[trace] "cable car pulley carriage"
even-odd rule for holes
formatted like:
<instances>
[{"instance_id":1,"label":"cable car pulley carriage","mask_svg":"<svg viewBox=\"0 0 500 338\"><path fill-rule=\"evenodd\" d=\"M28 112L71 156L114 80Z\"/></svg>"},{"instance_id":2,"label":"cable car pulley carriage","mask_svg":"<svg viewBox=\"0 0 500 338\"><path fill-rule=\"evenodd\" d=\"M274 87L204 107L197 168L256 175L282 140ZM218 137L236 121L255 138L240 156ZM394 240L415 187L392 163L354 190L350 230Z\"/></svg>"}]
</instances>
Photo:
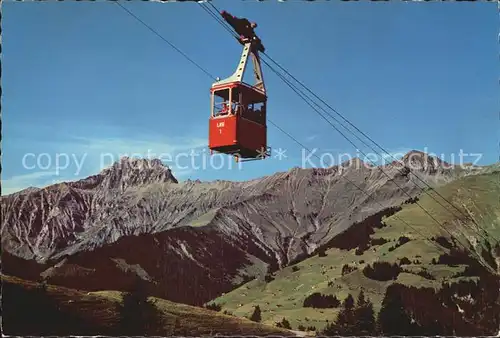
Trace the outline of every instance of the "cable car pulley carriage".
<instances>
[{"instance_id":1,"label":"cable car pulley carriage","mask_svg":"<svg viewBox=\"0 0 500 338\"><path fill-rule=\"evenodd\" d=\"M211 153L216 152L233 155L237 161L245 161L263 159L270 156L270 149L267 145L267 135L266 114L267 98L260 60L259 53L265 51L261 41L255 34L254 29L257 25L243 18L237 18L222 10L221 15L233 28L239 35L238 41L243 45L243 51L238 65L235 72L228 78L216 81L211 88L211 115L209 121L209 148ZM250 55L252 59L255 83L251 85L243 82L243 76Z\"/></svg>"}]
</instances>

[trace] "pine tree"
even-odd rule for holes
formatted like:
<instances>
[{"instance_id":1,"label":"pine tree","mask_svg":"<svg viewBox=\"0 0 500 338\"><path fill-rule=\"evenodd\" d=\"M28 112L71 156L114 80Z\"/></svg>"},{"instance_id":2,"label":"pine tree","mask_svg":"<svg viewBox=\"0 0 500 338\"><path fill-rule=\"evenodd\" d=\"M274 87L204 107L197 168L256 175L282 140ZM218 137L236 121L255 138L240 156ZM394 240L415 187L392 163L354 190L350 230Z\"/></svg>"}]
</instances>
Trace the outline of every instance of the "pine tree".
<instances>
[{"instance_id":1,"label":"pine tree","mask_svg":"<svg viewBox=\"0 0 500 338\"><path fill-rule=\"evenodd\" d=\"M159 317L158 312L155 305L150 302L147 298L147 295L142 285L141 281L137 280L134 285L131 292L126 293L123 297L123 303L120 312L121 327L124 335L133 336L145 336L158 319Z\"/></svg>"},{"instance_id":2,"label":"pine tree","mask_svg":"<svg viewBox=\"0 0 500 338\"><path fill-rule=\"evenodd\" d=\"M350 294L348 294L348 295L344 301L344 308L349 311L352 311L354 308L355 303L354 300L353 296Z\"/></svg>"},{"instance_id":3,"label":"pine tree","mask_svg":"<svg viewBox=\"0 0 500 338\"><path fill-rule=\"evenodd\" d=\"M323 334L328 336L335 335L348 335L355 334L356 329L355 326L356 324L354 316L354 298L350 293L343 302L343 306L336 319L333 323L327 325L323 331Z\"/></svg>"},{"instance_id":4,"label":"pine tree","mask_svg":"<svg viewBox=\"0 0 500 338\"><path fill-rule=\"evenodd\" d=\"M33 290L31 297L35 304L37 304L39 308L44 308L44 311L40 313L40 315L35 317L30 324L35 327L43 328L43 334L49 335L54 333L50 327L45 323L48 322L47 317L48 314L52 315L56 312L57 306L55 302L48 296L47 291L47 286L45 281L41 281Z\"/></svg>"},{"instance_id":5,"label":"pine tree","mask_svg":"<svg viewBox=\"0 0 500 338\"><path fill-rule=\"evenodd\" d=\"M291 330L291 326L289 322L286 318L283 318L281 322L276 323L276 326L282 328L288 329Z\"/></svg>"},{"instance_id":6,"label":"pine tree","mask_svg":"<svg viewBox=\"0 0 500 338\"><path fill-rule=\"evenodd\" d=\"M260 322L261 320L261 310L259 306L260 305L258 305L254 307L254 311L249 319L255 322Z\"/></svg>"},{"instance_id":7,"label":"pine tree","mask_svg":"<svg viewBox=\"0 0 500 338\"><path fill-rule=\"evenodd\" d=\"M357 308L361 308L367 305L367 300L365 298L364 291L362 287L361 289L357 299L356 306Z\"/></svg>"},{"instance_id":8,"label":"pine tree","mask_svg":"<svg viewBox=\"0 0 500 338\"><path fill-rule=\"evenodd\" d=\"M357 335L374 335L375 331L375 316L374 312L373 305L369 299L365 299L363 288L359 293L355 310L356 332Z\"/></svg>"},{"instance_id":9,"label":"pine tree","mask_svg":"<svg viewBox=\"0 0 500 338\"><path fill-rule=\"evenodd\" d=\"M377 319L377 325L378 333L384 335L413 335L411 319L407 314L405 310L401 295L401 285L393 284L388 287L382 303L382 306Z\"/></svg>"}]
</instances>

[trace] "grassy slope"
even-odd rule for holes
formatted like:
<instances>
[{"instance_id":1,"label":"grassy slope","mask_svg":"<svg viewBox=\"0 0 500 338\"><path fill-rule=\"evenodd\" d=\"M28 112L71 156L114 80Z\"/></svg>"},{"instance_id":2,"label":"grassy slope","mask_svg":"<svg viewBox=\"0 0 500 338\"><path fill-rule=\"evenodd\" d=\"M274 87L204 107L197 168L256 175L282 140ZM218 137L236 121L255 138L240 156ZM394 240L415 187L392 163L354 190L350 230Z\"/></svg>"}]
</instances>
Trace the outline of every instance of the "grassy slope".
<instances>
[{"instance_id":1,"label":"grassy slope","mask_svg":"<svg viewBox=\"0 0 500 338\"><path fill-rule=\"evenodd\" d=\"M155 325L150 331L143 334L166 336L184 334L195 336L215 334L274 335L280 336L293 334L289 331L263 325L248 320L226 315L205 309L176 303L152 297L154 303L161 314L161 324ZM118 322L118 306L122 301L122 293L115 291L85 292L52 285L48 285L47 290L50 297L56 300L62 313L70 313L78 318L80 322L84 322L91 332L81 333L91 335L111 333L105 330L113 329ZM3 310L5 316L3 322L3 329L14 331L26 328L19 326L24 326L31 322L30 317L38 314L18 307L4 305ZM36 283L9 276L2 275L3 292L10 292L14 290L23 290L21 296L29 300L31 290L35 287ZM23 311L23 313L9 313L9 318L22 316L22 321L14 324L14 320L8 323L6 317L9 310L14 311ZM61 318L49 318L56 326L60 326ZM4 334L16 335L16 332L5 331ZM78 334L72 331L63 334ZM4 298L9 297L4 294Z\"/></svg>"},{"instance_id":2,"label":"grassy slope","mask_svg":"<svg viewBox=\"0 0 500 338\"><path fill-rule=\"evenodd\" d=\"M456 278L452 275L463 271L465 266L432 265L430 261L448 250L421 238L421 234L428 238L448 234L440 230L435 222L420 208L416 204L404 205L403 210L384 220L387 226L376 230L372 238L384 238L389 241L385 244L368 248L362 255L356 255L354 250L328 249L326 257L314 256L294 265L300 269L294 272L290 266L275 274L275 279L268 283L256 279L229 293L214 300L214 302L222 305L222 309L239 316L249 316L253 310L253 306L259 305L262 311L263 323L273 324L285 317L290 321L293 330L300 324L320 328L336 317L337 309L315 309L302 307L305 297L314 292L336 295L341 301L350 293L356 297L362 286L367 296L374 302L375 310L379 310L386 288L392 281L383 282L369 279L361 271L366 264L375 261L397 262L405 256L413 263L403 267L409 271L399 274L397 281L409 285L438 287L443 280L457 280L464 277ZM493 238L500 239L500 210L498 196L500 196L500 172L496 171L485 175L471 176L455 181L438 189L439 193L465 212L470 212L479 224L489 232L485 235L493 246L496 242ZM454 234L460 233L459 240L465 243L464 238L481 238L477 236L471 236L474 225L460 221L460 213L441 200L443 205L455 212L455 216L449 213L427 195L422 193L419 203ZM412 240L392 251L388 251L403 234ZM356 265L359 269L342 277L341 269L344 264ZM436 280L427 279L416 274L424 267Z\"/></svg>"}]
</instances>

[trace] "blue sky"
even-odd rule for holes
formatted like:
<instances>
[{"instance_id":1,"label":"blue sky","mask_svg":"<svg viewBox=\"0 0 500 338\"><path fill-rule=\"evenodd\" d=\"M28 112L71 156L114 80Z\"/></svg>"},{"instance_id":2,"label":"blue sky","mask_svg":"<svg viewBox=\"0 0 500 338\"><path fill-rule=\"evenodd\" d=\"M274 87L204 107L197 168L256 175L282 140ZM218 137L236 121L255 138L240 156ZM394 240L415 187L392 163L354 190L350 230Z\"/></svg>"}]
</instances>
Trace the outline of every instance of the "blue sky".
<instances>
[{"instance_id":1,"label":"blue sky","mask_svg":"<svg viewBox=\"0 0 500 338\"><path fill-rule=\"evenodd\" d=\"M268 128L269 146L286 150L286 158L249 162L239 167L228 157L209 158L207 148L210 78L113 2L69 2L3 3L2 117L3 121L2 195L31 186L43 186L59 181L69 181L95 174L123 155L162 157L179 178L245 180L302 165L304 157L299 146L270 124ZM442 155L446 161L461 151L482 154L478 164L495 163L498 157L498 82L499 74L498 15L495 3L299 2L216 0L215 5L237 16L244 16L258 23L257 31L270 55L357 126L389 151L397 153L418 149ZM238 61L241 46L196 3L123 2L125 6L211 73L222 78L231 75ZM356 150L264 65L269 101L268 116L313 151L332 154L322 162L313 157L307 165L323 166L336 163L340 153L356 154ZM192 164L186 157L174 158L193 149L202 154ZM471 156L466 161L475 161L477 157Z\"/></svg>"}]
</instances>

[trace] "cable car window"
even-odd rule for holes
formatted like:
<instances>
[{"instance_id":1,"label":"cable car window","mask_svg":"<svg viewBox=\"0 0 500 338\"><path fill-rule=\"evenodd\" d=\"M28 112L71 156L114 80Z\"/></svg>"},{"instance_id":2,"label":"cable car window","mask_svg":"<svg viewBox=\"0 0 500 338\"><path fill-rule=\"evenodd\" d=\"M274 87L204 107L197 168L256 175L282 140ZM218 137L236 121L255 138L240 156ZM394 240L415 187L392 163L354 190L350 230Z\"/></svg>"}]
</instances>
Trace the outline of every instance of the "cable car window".
<instances>
[{"instance_id":1,"label":"cable car window","mask_svg":"<svg viewBox=\"0 0 500 338\"><path fill-rule=\"evenodd\" d=\"M254 106L254 112L258 114L266 112L265 111L265 107L264 103L260 102L261 103L256 103L252 106Z\"/></svg>"},{"instance_id":2,"label":"cable car window","mask_svg":"<svg viewBox=\"0 0 500 338\"><path fill-rule=\"evenodd\" d=\"M214 116L223 116L228 114L229 112L229 104L228 100L229 96L229 89L224 89L214 92Z\"/></svg>"}]
</instances>

